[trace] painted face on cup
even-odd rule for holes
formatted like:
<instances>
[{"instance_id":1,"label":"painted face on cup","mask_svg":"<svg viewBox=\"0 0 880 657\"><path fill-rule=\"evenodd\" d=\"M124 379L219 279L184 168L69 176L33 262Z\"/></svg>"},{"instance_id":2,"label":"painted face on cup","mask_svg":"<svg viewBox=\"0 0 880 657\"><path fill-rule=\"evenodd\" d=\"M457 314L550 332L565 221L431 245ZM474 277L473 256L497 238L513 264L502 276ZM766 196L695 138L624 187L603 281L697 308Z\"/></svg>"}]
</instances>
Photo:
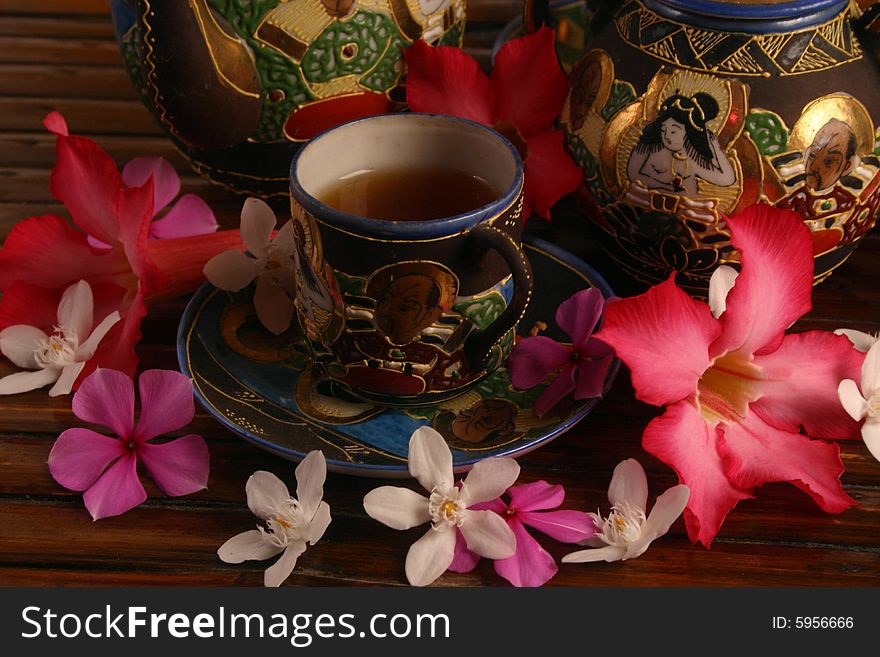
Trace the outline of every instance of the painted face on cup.
<instances>
[{"instance_id":1,"label":"painted face on cup","mask_svg":"<svg viewBox=\"0 0 880 657\"><path fill-rule=\"evenodd\" d=\"M661 137L664 147L673 152L679 152L683 150L685 141L686 134L684 125L672 118L667 118L661 125Z\"/></svg>"},{"instance_id":2,"label":"painted face on cup","mask_svg":"<svg viewBox=\"0 0 880 657\"><path fill-rule=\"evenodd\" d=\"M375 316L376 326L395 344L401 345L409 343L434 322L442 313L442 308L439 303L441 292L438 284L433 278L425 274L411 273L402 276L392 281L382 292L377 301Z\"/></svg>"},{"instance_id":3,"label":"painted face on cup","mask_svg":"<svg viewBox=\"0 0 880 657\"><path fill-rule=\"evenodd\" d=\"M856 139L854 134L847 124L837 119L831 119L817 132L810 146L805 151L805 184L810 190L821 191L832 186L852 169L856 153Z\"/></svg>"}]
</instances>

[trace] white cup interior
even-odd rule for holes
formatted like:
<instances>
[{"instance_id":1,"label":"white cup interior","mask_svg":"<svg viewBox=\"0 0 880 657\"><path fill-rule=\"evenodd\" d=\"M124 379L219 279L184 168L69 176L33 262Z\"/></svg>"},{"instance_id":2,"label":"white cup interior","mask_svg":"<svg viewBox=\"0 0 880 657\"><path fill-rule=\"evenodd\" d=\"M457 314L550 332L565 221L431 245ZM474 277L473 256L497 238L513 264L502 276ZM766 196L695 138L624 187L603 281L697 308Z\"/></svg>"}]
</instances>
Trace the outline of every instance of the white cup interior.
<instances>
[{"instance_id":1,"label":"white cup interior","mask_svg":"<svg viewBox=\"0 0 880 657\"><path fill-rule=\"evenodd\" d=\"M300 152L295 173L304 192L319 199L324 192L345 177L368 171L426 166L454 169L483 178L498 191L499 198L508 192L517 179L517 162L507 142L481 126L452 118L432 115L400 114L379 116L341 126L322 135L307 144Z\"/></svg>"}]
</instances>

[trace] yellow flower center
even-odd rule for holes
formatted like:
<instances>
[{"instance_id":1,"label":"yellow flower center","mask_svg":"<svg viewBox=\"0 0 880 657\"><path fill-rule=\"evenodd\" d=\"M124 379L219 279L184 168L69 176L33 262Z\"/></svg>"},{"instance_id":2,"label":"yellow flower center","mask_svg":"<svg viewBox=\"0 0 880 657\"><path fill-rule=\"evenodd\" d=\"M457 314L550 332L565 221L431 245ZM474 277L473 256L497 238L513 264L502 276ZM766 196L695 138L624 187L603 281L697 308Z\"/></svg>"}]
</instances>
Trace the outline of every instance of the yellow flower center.
<instances>
[{"instance_id":1,"label":"yellow flower center","mask_svg":"<svg viewBox=\"0 0 880 657\"><path fill-rule=\"evenodd\" d=\"M716 359L699 380L697 390L697 401L702 416L706 422L713 426L721 422L740 421L746 418L749 404L760 397L759 386L762 379L760 370L744 355L735 352L726 354Z\"/></svg>"}]
</instances>

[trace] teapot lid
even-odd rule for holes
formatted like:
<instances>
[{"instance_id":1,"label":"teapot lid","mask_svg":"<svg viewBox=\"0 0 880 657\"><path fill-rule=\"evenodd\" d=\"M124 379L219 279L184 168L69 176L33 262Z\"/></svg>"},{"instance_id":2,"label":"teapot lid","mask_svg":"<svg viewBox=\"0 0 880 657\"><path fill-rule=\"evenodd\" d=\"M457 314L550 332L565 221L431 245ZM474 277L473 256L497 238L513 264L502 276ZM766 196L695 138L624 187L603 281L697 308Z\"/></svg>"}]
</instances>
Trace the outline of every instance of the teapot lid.
<instances>
[{"instance_id":1,"label":"teapot lid","mask_svg":"<svg viewBox=\"0 0 880 657\"><path fill-rule=\"evenodd\" d=\"M757 29L757 23L785 22L786 27L803 28L822 24L837 16L848 7L849 0L643 0L645 5L672 18L677 14L697 15L704 17L721 29L725 28L734 31L744 27L744 22L754 23Z\"/></svg>"}]
</instances>

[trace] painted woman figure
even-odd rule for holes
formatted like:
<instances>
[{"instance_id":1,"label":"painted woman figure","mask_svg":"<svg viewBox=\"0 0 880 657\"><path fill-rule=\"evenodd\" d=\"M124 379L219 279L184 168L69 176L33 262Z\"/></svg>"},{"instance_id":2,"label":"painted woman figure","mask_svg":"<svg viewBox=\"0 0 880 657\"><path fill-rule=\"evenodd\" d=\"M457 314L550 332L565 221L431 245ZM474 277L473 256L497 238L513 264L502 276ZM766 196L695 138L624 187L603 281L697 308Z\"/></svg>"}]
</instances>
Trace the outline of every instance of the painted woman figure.
<instances>
[{"instance_id":1,"label":"painted woman figure","mask_svg":"<svg viewBox=\"0 0 880 657\"><path fill-rule=\"evenodd\" d=\"M645 126L628 162L627 173L631 182L638 183L648 189L656 189L691 198L700 198L698 179L722 187L730 186L736 182L736 173L715 135L707 124L718 115L719 104L709 93L697 92L691 98L676 94L666 99L662 104L657 118Z\"/></svg>"}]
</instances>

